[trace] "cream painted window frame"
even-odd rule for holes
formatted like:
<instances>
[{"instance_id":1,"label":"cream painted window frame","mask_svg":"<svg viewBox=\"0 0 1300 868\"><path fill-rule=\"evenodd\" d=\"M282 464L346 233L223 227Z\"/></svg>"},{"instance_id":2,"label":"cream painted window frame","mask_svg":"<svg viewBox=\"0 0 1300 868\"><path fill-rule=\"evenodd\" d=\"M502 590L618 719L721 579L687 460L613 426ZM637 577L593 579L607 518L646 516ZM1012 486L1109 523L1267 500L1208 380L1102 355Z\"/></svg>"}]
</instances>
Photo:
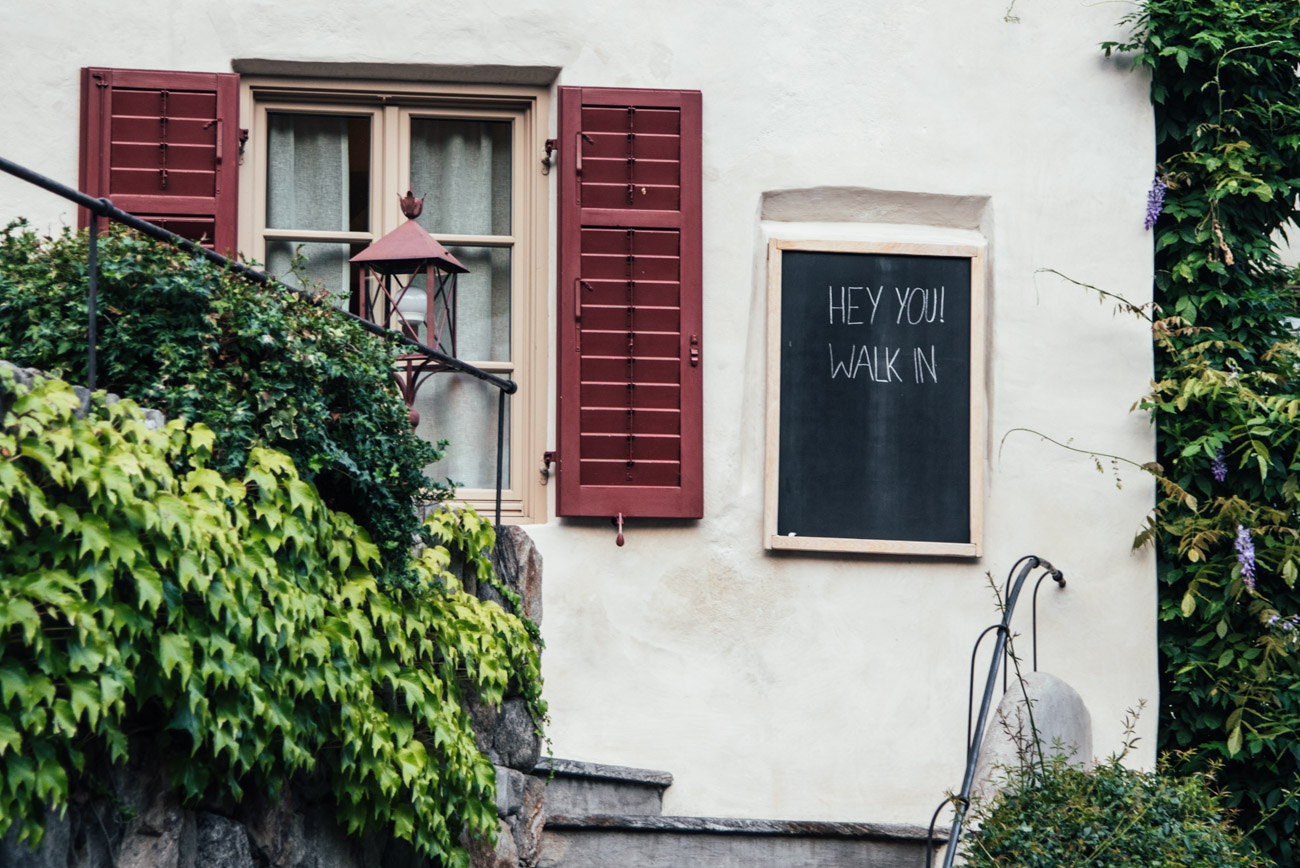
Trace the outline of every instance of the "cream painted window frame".
<instances>
[{"instance_id":1,"label":"cream painted window frame","mask_svg":"<svg viewBox=\"0 0 1300 868\"><path fill-rule=\"evenodd\" d=\"M245 257L264 263L267 239L371 243L404 222L396 196L409 188L409 129L412 116L509 120L512 124L512 214L510 236L437 235L442 244L507 247L511 249L511 341L509 362L463 359L485 370L514 378L520 388L509 400L509 476L502 489L502 520L511 524L546 522L545 479L535 471L545 446L548 326L547 312L548 180L540 168L550 110L547 88L358 80L325 80L244 75L241 81L241 117L249 132L240 173L239 247ZM371 115L371 223L369 232L270 230L266 227L267 111L315 114ZM494 489L460 489L459 499L489 516L496 506Z\"/></svg>"}]
</instances>

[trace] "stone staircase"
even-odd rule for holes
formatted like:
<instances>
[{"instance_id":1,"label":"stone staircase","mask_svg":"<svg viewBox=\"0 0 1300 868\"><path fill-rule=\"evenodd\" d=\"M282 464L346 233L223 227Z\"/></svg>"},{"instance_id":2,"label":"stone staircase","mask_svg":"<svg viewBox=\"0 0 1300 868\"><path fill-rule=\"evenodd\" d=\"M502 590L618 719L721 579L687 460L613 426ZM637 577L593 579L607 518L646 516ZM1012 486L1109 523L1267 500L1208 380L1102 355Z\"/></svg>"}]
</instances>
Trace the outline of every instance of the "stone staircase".
<instances>
[{"instance_id":1,"label":"stone staircase","mask_svg":"<svg viewBox=\"0 0 1300 868\"><path fill-rule=\"evenodd\" d=\"M546 817L538 868L776 868L924 868L926 828L910 825L662 816L662 794L673 783L670 773L558 759L543 760L534 774L548 779L544 801Z\"/></svg>"}]
</instances>

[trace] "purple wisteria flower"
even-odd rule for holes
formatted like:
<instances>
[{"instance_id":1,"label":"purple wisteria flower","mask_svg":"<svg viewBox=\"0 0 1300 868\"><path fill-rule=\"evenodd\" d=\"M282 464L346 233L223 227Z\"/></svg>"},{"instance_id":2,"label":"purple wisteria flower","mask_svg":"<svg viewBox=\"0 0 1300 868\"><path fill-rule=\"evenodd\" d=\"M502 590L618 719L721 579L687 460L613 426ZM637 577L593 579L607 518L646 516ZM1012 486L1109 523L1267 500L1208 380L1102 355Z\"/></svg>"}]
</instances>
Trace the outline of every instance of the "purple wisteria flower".
<instances>
[{"instance_id":1,"label":"purple wisteria flower","mask_svg":"<svg viewBox=\"0 0 1300 868\"><path fill-rule=\"evenodd\" d=\"M1249 530L1238 524L1235 548L1237 560L1241 566L1242 576L1247 587L1253 593L1255 589L1255 551Z\"/></svg>"},{"instance_id":2,"label":"purple wisteria flower","mask_svg":"<svg viewBox=\"0 0 1300 868\"><path fill-rule=\"evenodd\" d=\"M1267 621L1266 626L1272 627L1277 626L1285 632L1293 632L1300 624L1300 615L1294 615L1284 618L1279 614L1274 613Z\"/></svg>"},{"instance_id":3,"label":"purple wisteria flower","mask_svg":"<svg viewBox=\"0 0 1300 868\"><path fill-rule=\"evenodd\" d=\"M1163 209L1163 205L1167 183L1157 174L1153 180L1152 186L1149 192L1145 222L1145 229L1150 230L1155 224Z\"/></svg>"},{"instance_id":4,"label":"purple wisteria flower","mask_svg":"<svg viewBox=\"0 0 1300 868\"><path fill-rule=\"evenodd\" d=\"M1227 467L1224 452L1222 448L1218 449L1214 458L1211 463L1211 471L1214 479L1219 482L1223 482L1226 478L1227 472Z\"/></svg>"}]
</instances>

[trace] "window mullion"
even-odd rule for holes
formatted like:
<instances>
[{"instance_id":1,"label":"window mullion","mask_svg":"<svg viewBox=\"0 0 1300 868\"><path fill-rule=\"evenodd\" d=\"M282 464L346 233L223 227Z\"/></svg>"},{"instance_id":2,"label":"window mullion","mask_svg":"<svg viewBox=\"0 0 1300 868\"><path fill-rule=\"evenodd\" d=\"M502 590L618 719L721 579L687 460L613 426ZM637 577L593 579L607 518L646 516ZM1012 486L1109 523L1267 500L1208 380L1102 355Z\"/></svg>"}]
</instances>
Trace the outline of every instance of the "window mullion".
<instances>
[{"instance_id":1,"label":"window mullion","mask_svg":"<svg viewBox=\"0 0 1300 868\"><path fill-rule=\"evenodd\" d=\"M404 130L403 112L397 106L385 106L382 113L383 135L380 150L381 168L376 176L378 180L372 193L372 199L380 225L377 237L382 237L397 228L405 219L401 213L398 198L406 189L402 184L404 151L409 151Z\"/></svg>"}]
</instances>

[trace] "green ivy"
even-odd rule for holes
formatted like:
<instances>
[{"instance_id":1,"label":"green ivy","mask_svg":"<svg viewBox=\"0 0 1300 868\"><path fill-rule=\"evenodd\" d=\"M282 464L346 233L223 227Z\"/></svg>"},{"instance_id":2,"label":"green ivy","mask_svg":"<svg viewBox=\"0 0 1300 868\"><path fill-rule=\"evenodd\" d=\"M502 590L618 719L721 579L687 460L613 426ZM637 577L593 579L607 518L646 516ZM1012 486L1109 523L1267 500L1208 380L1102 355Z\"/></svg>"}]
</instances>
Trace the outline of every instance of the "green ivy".
<instances>
[{"instance_id":1,"label":"green ivy","mask_svg":"<svg viewBox=\"0 0 1300 868\"><path fill-rule=\"evenodd\" d=\"M1221 762L1218 779L1256 844L1280 864L1294 864L1300 856L1300 816L1300 661L1294 636L1300 628L1300 591L1295 588L1300 547L1300 351L1293 341L1294 275L1279 262L1273 238L1296 218L1300 177L1300 7L1291 0L1149 0L1127 20L1134 30L1129 42L1105 44L1106 52L1131 52L1138 66L1151 72L1159 176L1168 185L1163 212L1155 224L1157 383L1143 404L1157 425L1161 494L1153 520L1138 542L1154 541L1159 562L1159 647L1162 667L1160 742L1180 772L1196 772Z\"/></svg>"},{"instance_id":2,"label":"green ivy","mask_svg":"<svg viewBox=\"0 0 1300 868\"><path fill-rule=\"evenodd\" d=\"M239 475L222 474L211 465L219 438L210 427L177 419L150 431L132 400L106 405L100 392L86 418L76 418L81 404L66 382L38 379L29 391L0 369L0 822L0 837L17 823L20 839L36 844L43 834L47 807L65 811L71 784L95 756L122 763L138 737L172 760L172 781L185 799L239 797L251 789L272 793L294 772L320 770L332 788L340 820L351 833L384 828L444 864L466 866L461 833L492 836L496 828L494 768L476 747L466 703L469 694L495 705L513 683L542 714L538 655L523 621L466 593L450 571L447 545L431 545L405 566L412 579L405 591L381 588L372 569L380 555L367 533L346 515L330 509L285 453L250 444ZM443 511L432 519L429 534L462 547L480 575L489 576L493 529L470 512Z\"/></svg>"},{"instance_id":3,"label":"green ivy","mask_svg":"<svg viewBox=\"0 0 1300 868\"><path fill-rule=\"evenodd\" d=\"M240 472L255 448L283 449L332 509L346 511L365 527L380 550L388 584L412 581L404 566L412 536L421 530L412 502L444 499L449 491L426 478L424 468L442 457L437 448L415 436L391 375L397 345L371 335L325 304L259 285L199 258L118 228L100 241L98 370L100 386L176 417L203 421L216 434L210 466L226 475ZM84 383L86 379L87 235L40 238L19 221L0 234L0 357Z\"/></svg>"}]
</instances>

